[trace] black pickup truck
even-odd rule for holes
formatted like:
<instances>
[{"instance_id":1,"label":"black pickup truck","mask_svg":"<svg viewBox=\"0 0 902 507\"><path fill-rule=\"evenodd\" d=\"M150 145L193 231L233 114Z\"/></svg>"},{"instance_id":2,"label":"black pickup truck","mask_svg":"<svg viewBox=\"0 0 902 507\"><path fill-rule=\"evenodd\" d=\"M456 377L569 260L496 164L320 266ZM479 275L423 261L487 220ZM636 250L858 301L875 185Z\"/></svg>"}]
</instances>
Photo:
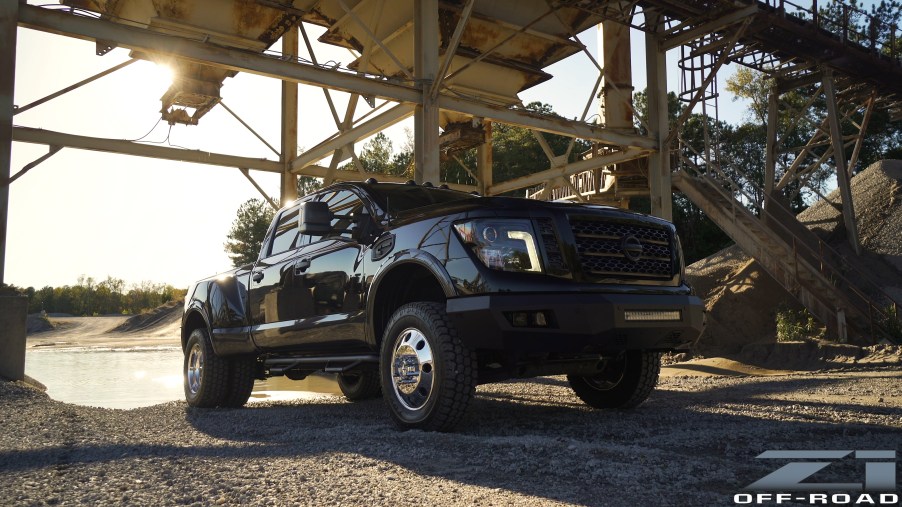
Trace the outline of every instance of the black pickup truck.
<instances>
[{"instance_id":1,"label":"black pickup truck","mask_svg":"<svg viewBox=\"0 0 902 507\"><path fill-rule=\"evenodd\" d=\"M449 430L462 418L478 384L516 378L566 374L573 391L588 405L599 408L632 408L646 399L658 380L661 352L687 348L701 334L705 319L703 305L686 284L680 242L672 224L653 217L609 207L476 195L425 185L381 183L371 179L364 182L336 184L299 199L276 214L256 262L194 284L186 296L181 333L184 356L184 384L187 404L200 407L239 407L247 402L255 379L283 375L296 380L317 372L333 372L346 399L356 401L383 395L393 420L402 428Z\"/></svg>"}]
</instances>

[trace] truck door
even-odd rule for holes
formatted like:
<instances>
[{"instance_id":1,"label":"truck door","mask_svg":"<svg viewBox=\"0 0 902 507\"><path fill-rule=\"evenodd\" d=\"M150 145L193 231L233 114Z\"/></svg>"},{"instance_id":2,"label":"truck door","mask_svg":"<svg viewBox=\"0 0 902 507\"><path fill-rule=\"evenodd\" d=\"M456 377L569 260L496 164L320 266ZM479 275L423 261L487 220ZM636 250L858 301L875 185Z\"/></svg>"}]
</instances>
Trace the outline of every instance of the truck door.
<instances>
[{"instance_id":1,"label":"truck door","mask_svg":"<svg viewBox=\"0 0 902 507\"><path fill-rule=\"evenodd\" d=\"M298 215L298 206L287 209L278 217L276 227L263 247L264 251L251 272L248 293L248 312L251 322L253 338L258 347L264 347L276 337L285 334L294 322L301 318L306 312L305 308L313 307L309 293L296 280L294 274L294 265L301 250L297 221Z\"/></svg>"},{"instance_id":2,"label":"truck door","mask_svg":"<svg viewBox=\"0 0 902 507\"><path fill-rule=\"evenodd\" d=\"M333 215L332 232L323 236L300 235L295 242L300 245L283 257L277 255L272 265L261 266L265 280L278 281L257 304L262 306L264 316L262 324L255 329L254 340L259 347L271 350L286 349L302 353L353 353L367 350L364 337L365 317L363 305L363 248L356 239L355 222L364 209L364 204L352 191L341 189L318 195L317 199L327 202ZM285 217L293 221L297 231L297 212Z\"/></svg>"}]
</instances>

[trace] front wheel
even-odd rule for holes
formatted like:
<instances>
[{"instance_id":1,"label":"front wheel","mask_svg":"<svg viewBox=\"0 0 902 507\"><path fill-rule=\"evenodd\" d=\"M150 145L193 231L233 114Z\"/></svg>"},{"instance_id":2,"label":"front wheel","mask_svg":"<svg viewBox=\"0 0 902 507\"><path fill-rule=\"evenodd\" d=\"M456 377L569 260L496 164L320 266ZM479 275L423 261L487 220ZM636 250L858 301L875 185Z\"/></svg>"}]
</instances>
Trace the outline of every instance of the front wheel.
<instances>
[{"instance_id":1,"label":"front wheel","mask_svg":"<svg viewBox=\"0 0 902 507\"><path fill-rule=\"evenodd\" d=\"M195 407L239 407L244 405L249 398L253 387L256 358L243 356L230 358L216 356L206 329L196 329L190 335L184 351L183 376L185 397L188 405Z\"/></svg>"},{"instance_id":2,"label":"front wheel","mask_svg":"<svg viewBox=\"0 0 902 507\"><path fill-rule=\"evenodd\" d=\"M656 385L660 371L661 354L656 352L634 351L626 351L618 356L606 359L602 362L598 373L591 376L582 376L568 375L568 380L574 393L587 404L595 408L633 408L645 401Z\"/></svg>"},{"instance_id":3,"label":"front wheel","mask_svg":"<svg viewBox=\"0 0 902 507\"><path fill-rule=\"evenodd\" d=\"M448 431L461 420L474 394L477 382L477 361L475 353L462 344L441 303L419 302L403 305L391 317L382 341L380 357L380 373L383 394L393 420L401 429L419 429L435 431Z\"/></svg>"}]
</instances>

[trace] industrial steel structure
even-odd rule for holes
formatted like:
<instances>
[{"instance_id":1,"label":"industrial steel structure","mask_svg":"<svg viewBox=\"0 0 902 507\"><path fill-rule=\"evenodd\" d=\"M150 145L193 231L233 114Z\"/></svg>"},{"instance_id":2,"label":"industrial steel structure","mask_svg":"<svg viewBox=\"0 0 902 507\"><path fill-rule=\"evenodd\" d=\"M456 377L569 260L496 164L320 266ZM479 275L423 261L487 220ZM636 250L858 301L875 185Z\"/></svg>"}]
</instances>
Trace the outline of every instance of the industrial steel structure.
<instances>
[{"instance_id":1,"label":"industrial steel structure","mask_svg":"<svg viewBox=\"0 0 902 507\"><path fill-rule=\"evenodd\" d=\"M835 164L844 222L853 249L859 249L849 183L873 108L898 109L902 83L897 29L841 4L819 5L817 0L797 0L805 5L777 0L262 0L63 0L60 8L38 7L14 0L0 0L0 267L2 281L8 194L14 179L65 147L234 167L255 184L250 171L281 173L283 202L297 197L296 177L302 174L330 181L369 178L355 151L355 143L413 115L415 144L414 179L440 183L439 161L467 149L477 149L476 167L465 167L474 183L448 185L492 195L522 189L533 197L623 204L632 196L649 195L653 214L671 219L673 189L685 193L812 312L843 336L847 329L874 337L892 316L885 308L896 303L876 287L835 266L837 257L782 209L786 188L797 192L815 170L829 160ZM13 126L13 116L128 65L129 61L18 109L13 103L17 26L94 41L100 56L117 46L130 49L132 58L172 62L179 73L162 100L162 118L171 123L198 124L208 110L221 104L220 89L225 78L244 71L282 80L281 143L273 161ZM704 150L687 148L681 140L681 128L692 113L716 116L716 73L728 62L751 67L772 77L764 189L746 195L719 167L717 140L707 136ZM597 72L593 91L579 120L537 114L524 108L517 94L550 78L546 67L578 53L586 54ZM548 169L506 181L495 181L492 169L491 124L504 123L531 129L548 157ZM788 91L816 83L829 111L805 146L786 146L777 126L782 117L798 123L804 113L787 107L780 98ZM298 82L322 88L337 130L298 156ZM630 29L644 31L648 96L647 115L640 130L635 127L629 40ZM687 107L673 125L668 120L666 53L680 47L681 97ZM347 48L356 58L345 68L318 61L306 28L312 24L327 29L318 41ZM12 141L47 145L50 151L13 175L9 164ZM578 35L598 24L601 50L595 59ZM565 153L554 153L544 134L564 135L573 139ZM863 110L858 135L844 137L841 124ZM352 94L345 111L337 110L331 90ZM577 138L592 142L592 151L571 157ZM601 97L600 123L588 122L596 94ZM376 175L382 181L406 181L404 176ZM282 53L268 49L282 38ZM301 40L310 59L298 57ZM867 26L864 34L852 26Z\"/></svg>"}]
</instances>

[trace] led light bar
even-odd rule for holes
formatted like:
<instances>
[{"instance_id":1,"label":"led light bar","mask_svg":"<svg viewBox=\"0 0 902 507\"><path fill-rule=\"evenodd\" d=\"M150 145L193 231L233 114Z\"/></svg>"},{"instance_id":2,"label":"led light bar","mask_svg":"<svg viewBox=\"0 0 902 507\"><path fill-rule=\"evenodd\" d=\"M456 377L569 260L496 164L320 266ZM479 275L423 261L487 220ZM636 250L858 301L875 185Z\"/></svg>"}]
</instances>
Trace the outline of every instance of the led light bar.
<instances>
[{"instance_id":1,"label":"led light bar","mask_svg":"<svg viewBox=\"0 0 902 507\"><path fill-rule=\"evenodd\" d=\"M681 321L682 319L682 314L680 310L626 310L624 313L624 319L629 322L645 321L650 322Z\"/></svg>"}]
</instances>

